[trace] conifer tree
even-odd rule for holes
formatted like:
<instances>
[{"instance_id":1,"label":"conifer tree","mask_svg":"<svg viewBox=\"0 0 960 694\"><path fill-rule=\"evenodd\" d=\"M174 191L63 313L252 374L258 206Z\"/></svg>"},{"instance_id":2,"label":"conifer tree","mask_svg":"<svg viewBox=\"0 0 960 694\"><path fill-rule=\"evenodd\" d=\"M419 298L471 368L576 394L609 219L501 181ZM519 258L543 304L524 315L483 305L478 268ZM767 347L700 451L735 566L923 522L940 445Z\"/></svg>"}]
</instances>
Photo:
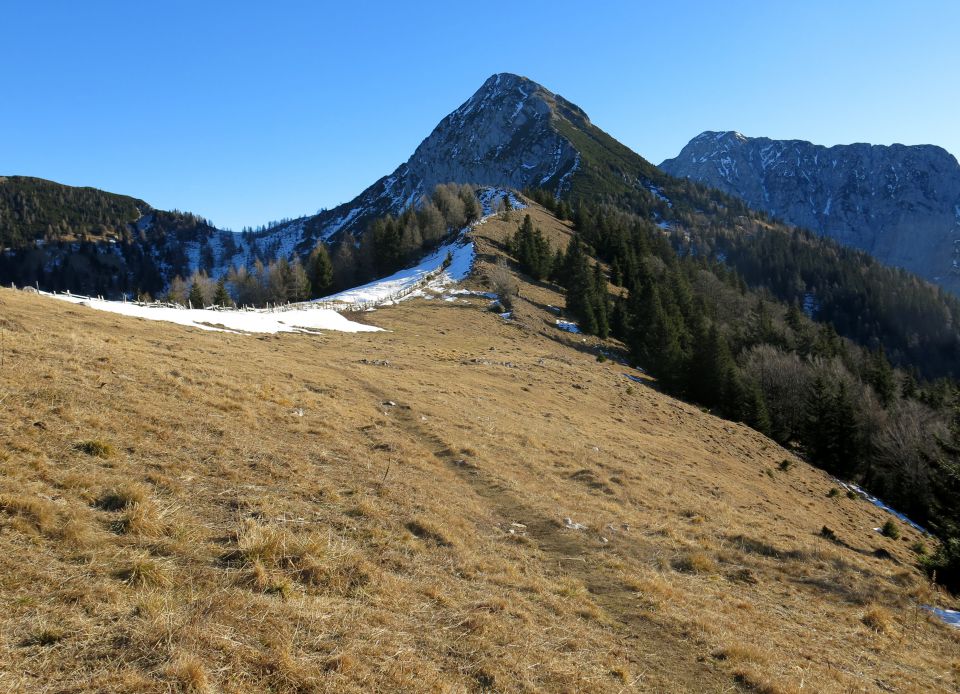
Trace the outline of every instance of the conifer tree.
<instances>
[{"instance_id":1,"label":"conifer tree","mask_svg":"<svg viewBox=\"0 0 960 694\"><path fill-rule=\"evenodd\" d=\"M201 287L199 281L194 281L191 286L188 297L190 307L196 309L204 308L204 301Z\"/></svg>"},{"instance_id":2,"label":"conifer tree","mask_svg":"<svg viewBox=\"0 0 960 694\"><path fill-rule=\"evenodd\" d=\"M878 347L868 357L866 379L876 392L884 408L888 408L892 403L896 395L896 383L892 367L887 359L882 347Z\"/></svg>"},{"instance_id":3,"label":"conifer tree","mask_svg":"<svg viewBox=\"0 0 960 694\"><path fill-rule=\"evenodd\" d=\"M832 427L833 448L831 458L826 464L833 466L839 474L851 479L859 467L862 454L860 425L857 419L855 406L847 389L846 383L841 380L833 400Z\"/></svg>"},{"instance_id":4,"label":"conifer tree","mask_svg":"<svg viewBox=\"0 0 960 694\"><path fill-rule=\"evenodd\" d=\"M730 395L726 392L730 379L730 373L735 370L735 364L727 341L715 324L708 329L701 329L694 342L691 364L689 394L697 401L708 407L719 405L722 399Z\"/></svg>"},{"instance_id":5,"label":"conifer tree","mask_svg":"<svg viewBox=\"0 0 960 694\"><path fill-rule=\"evenodd\" d=\"M225 280L222 276L218 281L216 290L213 301L214 305L224 307L229 307L234 305L225 285Z\"/></svg>"},{"instance_id":6,"label":"conifer tree","mask_svg":"<svg viewBox=\"0 0 960 694\"><path fill-rule=\"evenodd\" d=\"M626 310L626 303L623 294L619 294L614 302L610 317L610 332L613 337L625 341L628 333L628 324Z\"/></svg>"},{"instance_id":7,"label":"conifer tree","mask_svg":"<svg viewBox=\"0 0 960 694\"><path fill-rule=\"evenodd\" d=\"M593 281L592 294L593 312L595 317L596 327L595 334L602 339L606 339L610 332L607 283L599 263L595 263L593 269Z\"/></svg>"},{"instance_id":8,"label":"conifer tree","mask_svg":"<svg viewBox=\"0 0 960 694\"><path fill-rule=\"evenodd\" d=\"M288 291L291 285L290 268L289 261L285 258L281 257L268 265L265 272L267 301L273 303L286 303L289 299Z\"/></svg>"},{"instance_id":9,"label":"conifer tree","mask_svg":"<svg viewBox=\"0 0 960 694\"><path fill-rule=\"evenodd\" d=\"M798 333L803 329L802 314L798 305L797 302L791 302L785 316L785 321L790 328L795 332Z\"/></svg>"},{"instance_id":10,"label":"conifer tree","mask_svg":"<svg viewBox=\"0 0 960 694\"><path fill-rule=\"evenodd\" d=\"M552 258L549 279L555 283L563 285L564 283L563 277L564 269L564 252L558 248Z\"/></svg>"},{"instance_id":11,"label":"conifer tree","mask_svg":"<svg viewBox=\"0 0 960 694\"><path fill-rule=\"evenodd\" d=\"M333 265L326 244L320 241L311 253L308 259L308 275L313 297L325 296L332 287L334 275Z\"/></svg>"},{"instance_id":12,"label":"conifer tree","mask_svg":"<svg viewBox=\"0 0 960 694\"><path fill-rule=\"evenodd\" d=\"M356 285L358 272L356 253L356 242L353 236L348 231L340 240L335 249L333 261L333 278L334 286L339 289L346 289Z\"/></svg>"},{"instance_id":13,"label":"conifer tree","mask_svg":"<svg viewBox=\"0 0 960 694\"><path fill-rule=\"evenodd\" d=\"M825 381L819 374L815 379L807 396L805 408L806 414L802 434L804 446L810 458L818 464L823 464L829 459L832 446L831 435L831 397Z\"/></svg>"},{"instance_id":14,"label":"conifer tree","mask_svg":"<svg viewBox=\"0 0 960 694\"><path fill-rule=\"evenodd\" d=\"M589 266L587 258L580 247L579 240L575 237L570 243L565 261L566 271L566 307L569 314L576 319L581 331L590 334L596 334L600 327L597 320L597 304L594 278Z\"/></svg>"}]
</instances>

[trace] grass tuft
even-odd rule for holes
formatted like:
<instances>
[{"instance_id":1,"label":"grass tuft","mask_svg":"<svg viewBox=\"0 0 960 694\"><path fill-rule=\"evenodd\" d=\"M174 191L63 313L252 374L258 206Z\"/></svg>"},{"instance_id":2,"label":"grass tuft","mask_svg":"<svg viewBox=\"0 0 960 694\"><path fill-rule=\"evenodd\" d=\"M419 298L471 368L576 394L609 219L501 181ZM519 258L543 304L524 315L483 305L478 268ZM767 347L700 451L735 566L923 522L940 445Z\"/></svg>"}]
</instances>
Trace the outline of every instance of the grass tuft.
<instances>
[{"instance_id":1,"label":"grass tuft","mask_svg":"<svg viewBox=\"0 0 960 694\"><path fill-rule=\"evenodd\" d=\"M686 553L674 562L674 567L679 571L696 574L704 574L715 573L717 570L717 565L715 561L705 553L700 551L694 551Z\"/></svg>"},{"instance_id":2,"label":"grass tuft","mask_svg":"<svg viewBox=\"0 0 960 694\"><path fill-rule=\"evenodd\" d=\"M54 626L44 626L39 629L28 637L22 644L26 646L36 646L47 647L55 645L66 638L67 632L61 628Z\"/></svg>"},{"instance_id":3,"label":"grass tuft","mask_svg":"<svg viewBox=\"0 0 960 694\"><path fill-rule=\"evenodd\" d=\"M126 506L123 516L112 524L113 530L119 534L128 534L149 537L157 537L163 535L167 530L167 526L153 505L148 502L133 501Z\"/></svg>"},{"instance_id":4,"label":"grass tuft","mask_svg":"<svg viewBox=\"0 0 960 694\"><path fill-rule=\"evenodd\" d=\"M198 658L187 656L176 661L167 668L165 674L172 680L180 684L184 691L194 694L205 694L211 690L208 676L202 662Z\"/></svg>"},{"instance_id":5,"label":"grass tuft","mask_svg":"<svg viewBox=\"0 0 960 694\"><path fill-rule=\"evenodd\" d=\"M115 456L115 448L111 443L97 439L83 440L75 444L75 450L90 456L105 459Z\"/></svg>"},{"instance_id":6,"label":"grass tuft","mask_svg":"<svg viewBox=\"0 0 960 694\"><path fill-rule=\"evenodd\" d=\"M38 498L11 494L2 494L0 498L0 509L10 515L25 519L38 530L45 531L53 525L55 515L47 502Z\"/></svg>"},{"instance_id":7,"label":"grass tuft","mask_svg":"<svg viewBox=\"0 0 960 694\"><path fill-rule=\"evenodd\" d=\"M874 605L864 614L862 621L864 624L876 632L885 634L889 634L893 632L893 617L890 611L885 607Z\"/></svg>"},{"instance_id":8,"label":"grass tuft","mask_svg":"<svg viewBox=\"0 0 960 694\"><path fill-rule=\"evenodd\" d=\"M116 573L117 578L122 580L132 587L139 588L163 588L168 587L173 583L165 567L155 560L148 557L141 557L134 560L127 566Z\"/></svg>"},{"instance_id":9,"label":"grass tuft","mask_svg":"<svg viewBox=\"0 0 960 694\"><path fill-rule=\"evenodd\" d=\"M101 510L114 512L124 510L135 504L142 504L146 502L147 498L147 493L145 489L138 485L126 485L119 487L106 490L97 500L95 505Z\"/></svg>"}]
</instances>

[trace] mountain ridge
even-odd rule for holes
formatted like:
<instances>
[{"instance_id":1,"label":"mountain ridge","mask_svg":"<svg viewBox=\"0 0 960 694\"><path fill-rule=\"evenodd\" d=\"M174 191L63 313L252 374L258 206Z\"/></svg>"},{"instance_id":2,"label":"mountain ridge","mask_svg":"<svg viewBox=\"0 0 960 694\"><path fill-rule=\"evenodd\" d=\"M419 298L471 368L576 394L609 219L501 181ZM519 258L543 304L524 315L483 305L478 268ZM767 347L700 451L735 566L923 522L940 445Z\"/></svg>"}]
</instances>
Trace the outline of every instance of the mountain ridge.
<instances>
[{"instance_id":1,"label":"mountain ridge","mask_svg":"<svg viewBox=\"0 0 960 694\"><path fill-rule=\"evenodd\" d=\"M956 293L960 291L960 165L952 154L937 145L880 145L861 143L826 147L801 140L778 140L762 137L748 137L736 131L705 131L691 140L675 158L664 160L659 167L671 175L688 178L740 198L753 208L872 254L881 262L905 268Z\"/></svg>"}]
</instances>

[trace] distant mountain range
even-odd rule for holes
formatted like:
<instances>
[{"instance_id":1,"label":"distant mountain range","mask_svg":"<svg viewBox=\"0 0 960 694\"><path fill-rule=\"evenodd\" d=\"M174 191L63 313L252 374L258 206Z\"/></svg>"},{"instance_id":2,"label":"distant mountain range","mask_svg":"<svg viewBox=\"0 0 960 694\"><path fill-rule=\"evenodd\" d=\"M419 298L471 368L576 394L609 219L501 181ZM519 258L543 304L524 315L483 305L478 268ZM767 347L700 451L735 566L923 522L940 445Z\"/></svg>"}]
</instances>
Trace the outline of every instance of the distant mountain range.
<instances>
[{"instance_id":1,"label":"distant mountain range","mask_svg":"<svg viewBox=\"0 0 960 694\"><path fill-rule=\"evenodd\" d=\"M960 164L944 149L930 145L915 146L854 144L826 147L799 140L776 140L748 137L736 132L703 132L688 143L676 158L666 160L659 166L672 176L685 177L741 198L753 208L869 253L882 262L909 270L956 293L960 293Z\"/></svg>"}]
</instances>

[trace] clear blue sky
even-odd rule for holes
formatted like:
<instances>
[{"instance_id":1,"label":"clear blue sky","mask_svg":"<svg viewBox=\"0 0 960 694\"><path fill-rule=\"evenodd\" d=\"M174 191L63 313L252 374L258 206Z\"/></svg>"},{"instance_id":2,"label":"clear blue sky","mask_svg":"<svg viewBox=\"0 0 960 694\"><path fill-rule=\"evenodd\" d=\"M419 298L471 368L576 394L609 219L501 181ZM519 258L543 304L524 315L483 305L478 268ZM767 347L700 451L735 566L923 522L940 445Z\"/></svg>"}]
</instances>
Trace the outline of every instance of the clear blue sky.
<instances>
[{"instance_id":1,"label":"clear blue sky","mask_svg":"<svg viewBox=\"0 0 960 694\"><path fill-rule=\"evenodd\" d=\"M566 2L480 3L162 2L65 2L5 0L0 27L4 64L0 72L0 174L26 174L138 196L158 207L191 210L231 229L311 212L346 201L405 160L442 117L468 98L491 73L507 71L526 75L585 108L593 122L653 162L675 155L690 138L704 130L738 130L748 135L807 139L824 145L853 142L937 144L960 156L960 1L906 2L840 0L795 2Z\"/></svg>"}]
</instances>

